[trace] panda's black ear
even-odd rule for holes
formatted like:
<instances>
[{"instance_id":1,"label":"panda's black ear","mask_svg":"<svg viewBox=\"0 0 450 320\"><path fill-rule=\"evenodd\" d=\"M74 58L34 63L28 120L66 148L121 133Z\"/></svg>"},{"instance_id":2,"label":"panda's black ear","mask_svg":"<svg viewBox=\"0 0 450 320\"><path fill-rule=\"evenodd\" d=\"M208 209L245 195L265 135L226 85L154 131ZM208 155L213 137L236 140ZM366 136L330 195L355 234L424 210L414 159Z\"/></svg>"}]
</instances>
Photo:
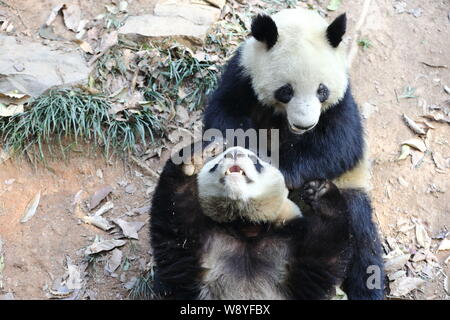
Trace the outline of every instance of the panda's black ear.
<instances>
[{"instance_id":1,"label":"panda's black ear","mask_svg":"<svg viewBox=\"0 0 450 320\"><path fill-rule=\"evenodd\" d=\"M254 18L252 22L251 29L252 36L257 40L266 43L268 50L274 46L277 41L278 37L278 32L277 27L275 23L270 16L260 14Z\"/></svg>"},{"instance_id":2,"label":"panda's black ear","mask_svg":"<svg viewBox=\"0 0 450 320\"><path fill-rule=\"evenodd\" d=\"M330 43L334 48L338 47L338 46L342 40L342 38L346 31L346 24L347 20L346 15L345 13L336 18L328 27L326 31L326 34L327 38Z\"/></svg>"}]
</instances>

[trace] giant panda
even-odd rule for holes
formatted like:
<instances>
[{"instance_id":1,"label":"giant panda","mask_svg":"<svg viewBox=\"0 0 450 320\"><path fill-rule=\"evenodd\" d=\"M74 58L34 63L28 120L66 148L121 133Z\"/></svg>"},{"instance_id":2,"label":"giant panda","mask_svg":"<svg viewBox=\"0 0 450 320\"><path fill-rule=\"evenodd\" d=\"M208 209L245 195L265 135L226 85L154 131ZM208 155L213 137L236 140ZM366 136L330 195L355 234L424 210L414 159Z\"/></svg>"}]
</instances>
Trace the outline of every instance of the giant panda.
<instances>
[{"instance_id":1,"label":"giant panda","mask_svg":"<svg viewBox=\"0 0 450 320\"><path fill-rule=\"evenodd\" d=\"M346 50L342 40L346 30L346 14L340 15L330 25L315 11L303 9L286 9L271 16L259 15L254 18L251 27L251 36L241 45L225 67L218 87L209 99L204 114L204 130L217 129L226 134L227 129L277 129L279 133L279 167L291 192L291 197L296 197L295 191L307 181L315 179L330 179L341 189L351 213L351 223L353 242L353 257L343 288L350 299L384 299L384 277L380 243L377 229L372 220L372 209L368 194L370 174L363 128L360 114L351 92L347 67ZM368 285L373 275L372 271L378 275L378 286Z\"/></svg>"},{"instance_id":2,"label":"giant panda","mask_svg":"<svg viewBox=\"0 0 450 320\"><path fill-rule=\"evenodd\" d=\"M301 212L297 204L288 199L288 193L283 176L278 169L258 158L255 153L240 147L232 147L205 162L198 173L187 172L183 163L177 164L169 158L162 172L153 198L151 212L151 242L155 267L155 276L153 290L154 298L195 300L200 299L326 299L333 295L335 286L342 282L349 262L350 248L349 214L346 203L339 190L332 182L324 180L311 181L304 185L300 192L304 201L310 206L308 211Z\"/></svg>"}]
</instances>

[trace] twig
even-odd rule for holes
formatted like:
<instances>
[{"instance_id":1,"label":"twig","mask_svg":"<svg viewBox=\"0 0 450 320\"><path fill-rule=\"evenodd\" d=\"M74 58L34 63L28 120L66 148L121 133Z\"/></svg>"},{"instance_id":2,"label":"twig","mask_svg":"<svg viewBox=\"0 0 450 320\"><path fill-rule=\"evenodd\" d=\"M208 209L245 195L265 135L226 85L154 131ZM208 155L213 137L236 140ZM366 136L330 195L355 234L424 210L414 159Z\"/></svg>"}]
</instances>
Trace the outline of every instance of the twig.
<instances>
[{"instance_id":1,"label":"twig","mask_svg":"<svg viewBox=\"0 0 450 320\"><path fill-rule=\"evenodd\" d=\"M396 89L394 89L395 94L397 102L399 103L399 99Z\"/></svg>"},{"instance_id":2,"label":"twig","mask_svg":"<svg viewBox=\"0 0 450 320\"><path fill-rule=\"evenodd\" d=\"M133 161L133 162L146 171L149 175L158 180L159 178L159 174L152 169L142 161L134 156L132 155L130 156Z\"/></svg>"},{"instance_id":3,"label":"twig","mask_svg":"<svg viewBox=\"0 0 450 320\"><path fill-rule=\"evenodd\" d=\"M433 68L448 68L447 65L436 65L430 64L426 62L420 62L426 66Z\"/></svg>"}]
</instances>

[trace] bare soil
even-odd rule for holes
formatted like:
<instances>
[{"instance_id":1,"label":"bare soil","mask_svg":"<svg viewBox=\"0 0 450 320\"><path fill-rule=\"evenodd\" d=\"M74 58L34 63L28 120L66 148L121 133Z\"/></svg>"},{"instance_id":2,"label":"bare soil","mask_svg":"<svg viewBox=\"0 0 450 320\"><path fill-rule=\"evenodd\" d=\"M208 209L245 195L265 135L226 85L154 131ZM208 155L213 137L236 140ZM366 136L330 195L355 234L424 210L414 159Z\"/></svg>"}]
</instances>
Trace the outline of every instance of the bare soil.
<instances>
[{"instance_id":1,"label":"bare soil","mask_svg":"<svg viewBox=\"0 0 450 320\"><path fill-rule=\"evenodd\" d=\"M429 154L418 168L413 168L410 159L398 161L401 142L416 136L403 122L402 115L418 120L423 113L423 105L444 105L450 97L442 87L450 85L450 54L450 4L447 0L426 2L415 0L407 0L407 9L422 8L422 14L418 17L408 13L396 13L392 0L372 1L359 38L369 39L372 45L367 49L360 48L353 63L351 74L353 92L360 106L369 103L374 107L373 113L365 120L372 164L372 173L374 218L384 239L389 237L409 246L412 253L416 250L414 230L404 233L398 231L399 221L416 219L425 225L429 235L435 235L445 227L450 228L450 187L449 170L439 173ZM126 299L129 292L125 285L144 271L151 260L148 230L148 214L125 215L131 211L149 205L154 183L141 169L118 160L107 161L101 156L72 156L69 162L57 161L35 168L24 161L9 161L0 165L0 236L4 243L5 268L3 272L3 292L12 292L17 299L45 299L54 279L64 274L67 255L77 264L84 259L84 248L92 243L97 235L106 239L113 237L98 228L82 223L80 214L72 204L76 194L82 189L82 215L87 213L85 203L94 192L103 186L110 185L115 190L108 198L114 202L114 209L106 214L109 218L124 217L131 221L146 221L146 225L139 233L139 240L134 240L122 248L124 255L122 264L112 276L103 270L105 260L110 256L104 255L89 264L86 286L81 298L114 299ZM0 6L0 12L10 17L15 24L17 37L31 37L38 40L37 31L53 7L60 1L52 0L5 0L12 8ZM430 150L439 152L445 158L450 157L450 128L448 124L433 122ZM436 276L413 296L419 299L448 299L441 276ZM342 12L347 11L350 29L348 35L352 35L363 8L364 0L345 1L338 12L329 14L333 17ZM104 12L104 5L110 1L79 1L83 13L90 18ZM40 190L42 195L36 215L26 223L19 222L28 203ZM130 0L129 13L140 14L151 12L148 0ZM443 263L450 251L435 253L445 275L450 276L450 266ZM416 88L416 98L399 98L407 85ZM428 192L431 185L437 186L442 192ZM130 184L136 187L133 193L125 191ZM423 62L438 66L447 66L438 68L426 66ZM58 32L65 32L60 20Z\"/></svg>"}]
</instances>

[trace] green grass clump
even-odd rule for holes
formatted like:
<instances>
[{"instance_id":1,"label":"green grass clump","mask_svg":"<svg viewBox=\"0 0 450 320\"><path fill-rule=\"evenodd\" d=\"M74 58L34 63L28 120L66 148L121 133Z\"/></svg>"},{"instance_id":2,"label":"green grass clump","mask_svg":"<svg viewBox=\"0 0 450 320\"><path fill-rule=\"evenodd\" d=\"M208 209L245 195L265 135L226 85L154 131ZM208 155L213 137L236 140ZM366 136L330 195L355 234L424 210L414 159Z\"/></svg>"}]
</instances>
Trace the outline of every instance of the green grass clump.
<instances>
[{"instance_id":1,"label":"green grass clump","mask_svg":"<svg viewBox=\"0 0 450 320\"><path fill-rule=\"evenodd\" d=\"M152 271L148 271L147 273L138 277L133 287L130 291L129 295L129 299L134 300L141 300L158 299L158 298L155 294L152 287L154 278L153 272Z\"/></svg>"},{"instance_id":2,"label":"green grass clump","mask_svg":"<svg viewBox=\"0 0 450 320\"><path fill-rule=\"evenodd\" d=\"M368 49L372 47L372 42L368 39L361 39L357 41L358 45L364 49Z\"/></svg>"},{"instance_id":3,"label":"green grass clump","mask_svg":"<svg viewBox=\"0 0 450 320\"><path fill-rule=\"evenodd\" d=\"M31 102L30 107L24 112L8 118L0 118L0 138L4 148L13 153L20 155L27 154L33 160L44 160L46 151L52 156L57 155L65 156L68 151L80 142L92 144L96 147L103 147L107 155L116 151L123 152L136 150L136 143L153 140L154 136L163 132L157 117L146 108L140 111L132 112L126 109L122 118L118 119L109 114L110 104L102 95L92 95L72 90L57 90L41 96Z\"/></svg>"},{"instance_id":4,"label":"green grass clump","mask_svg":"<svg viewBox=\"0 0 450 320\"><path fill-rule=\"evenodd\" d=\"M157 62L153 57L152 61L157 65L151 72L147 73L148 88L145 93L145 98L152 102L157 102L165 106L183 104L187 105L189 110L196 110L203 106L206 97L213 91L217 84L218 69L215 67L215 63L211 61L201 61L192 55L192 52L183 46L177 45L166 49L157 49L159 52ZM155 49L149 49L150 51Z\"/></svg>"}]
</instances>

